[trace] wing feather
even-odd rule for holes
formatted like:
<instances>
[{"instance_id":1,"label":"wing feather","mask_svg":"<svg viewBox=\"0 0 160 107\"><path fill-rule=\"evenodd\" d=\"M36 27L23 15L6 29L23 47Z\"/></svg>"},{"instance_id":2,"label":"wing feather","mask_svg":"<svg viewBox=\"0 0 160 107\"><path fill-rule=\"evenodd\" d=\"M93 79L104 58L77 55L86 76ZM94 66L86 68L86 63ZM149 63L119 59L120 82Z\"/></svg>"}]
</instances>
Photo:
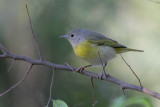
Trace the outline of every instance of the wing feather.
<instances>
[{"instance_id":1,"label":"wing feather","mask_svg":"<svg viewBox=\"0 0 160 107\"><path fill-rule=\"evenodd\" d=\"M94 44L98 46L109 46L115 48L128 48L125 46L120 44L116 41L108 38L98 33L94 34L96 33L92 34L91 34L86 38L88 39L86 39L89 43Z\"/></svg>"}]
</instances>

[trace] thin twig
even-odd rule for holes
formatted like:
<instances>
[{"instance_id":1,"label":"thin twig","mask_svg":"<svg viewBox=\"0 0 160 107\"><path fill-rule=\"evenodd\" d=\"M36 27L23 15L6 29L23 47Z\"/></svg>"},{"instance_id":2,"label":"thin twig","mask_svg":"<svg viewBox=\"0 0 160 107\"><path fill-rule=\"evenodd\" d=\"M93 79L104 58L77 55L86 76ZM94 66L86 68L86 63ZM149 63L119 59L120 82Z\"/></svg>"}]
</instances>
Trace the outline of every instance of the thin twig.
<instances>
[{"instance_id":1,"label":"thin twig","mask_svg":"<svg viewBox=\"0 0 160 107\"><path fill-rule=\"evenodd\" d=\"M75 72L72 68L68 63L65 63L65 65L69 67L73 72L74 73Z\"/></svg>"},{"instance_id":2,"label":"thin twig","mask_svg":"<svg viewBox=\"0 0 160 107\"><path fill-rule=\"evenodd\" d=\"M33 38L34 38L34 40L38 53L38 54L40 58L40 60L43 60L40 52L39 46L34 33L31 20L29 13L27 3L26 5L27 14L28 16L30 25Z\"/></svg>"},{"instance_id":3,"label":"thin twig","mask_svg":"<svg viewBox=\"0 0 160 107\"><path fill-rule=\"evenodd\" d=\"M123 87L121 87L122 93L123 91L124 99L124 103L125 107L127 107L126 98L126 96L125 91Z\"/></svg>"},{"instance_id":4,"label":"thin twig","mask_svg":"<svg viewBox=\"0 0 160 107\"><path fill-rule=\"evenodd\" d=\"M53 69L52 77L50 86L49 97L46 107L48 107L50 102L52 98L52 91L54 79L54 75L55 69Z\"/></svg>"},{"instance_id":5,"label":"thin twig","mask_svg":"<svg viewBox=\"0 0 160 107\"><path fill-rule=\"evenodd\" d=\"M93 78L91 76L91 82L93 93L93 105L94 107L96 103L95 102L95 96L94 87Z\"/></svg>"},{"instance_id":6,"label":"thin twig","mask_svg":"<svg viewBox=\"0 0 160 107\"><path fill-rule=\"evenodd\" d=\"M8 53L7 49L0 43L0 48L1 46L0 50L2 51L3 55L7 55Z\"/></svg>"},{"instance_id":7,"label":"thin twig","mask_svg":"<svg viewBox=\"0 0 160 107\"><path fill-rule=\"evenodd\" d=\"M15 60L15 58L14 58L11 63L11 64L8 69L7 71L9 72L12 68L14 64Z\"/></svg>"},{"instance_id":8,"label":"thin twig","mask_svg":"<svg viewBox=\"0 0 160 107\"><path fill-rule=\"evenodd\" d=\"M134 75L135 75L138 80L141 87L143 87L139 78L136 74L131 67L125 60L121 54L120 55L122 59L130 69Z\"/></svg>"},{"instance_id":9,"label":"thin twig","mask_svg":"<svg viewBox=\"0 0 160 107\"><path fill-rule=\"evenodd\" d=\"M0 97L6 94L10 91L15 88L21 83L23 82L31 70L32 66L32 63L29 68L23 77L14 85L2 93L1 92Z\"/></svg>"}]
</instances>

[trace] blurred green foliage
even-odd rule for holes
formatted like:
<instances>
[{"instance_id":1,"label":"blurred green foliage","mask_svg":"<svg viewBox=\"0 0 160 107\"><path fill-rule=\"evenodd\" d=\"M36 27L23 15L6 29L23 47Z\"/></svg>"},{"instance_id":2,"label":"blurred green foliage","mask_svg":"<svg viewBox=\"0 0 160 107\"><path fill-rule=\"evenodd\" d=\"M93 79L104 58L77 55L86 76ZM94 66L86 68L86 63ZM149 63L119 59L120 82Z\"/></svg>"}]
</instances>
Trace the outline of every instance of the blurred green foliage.
<instances>
[{"instance_id":1,"label":"blurred green foliage","mask_svg":"<svg viewBox=\"0 0 160 107\"><path fill-rule=\"evenodd\" d=\"M132 107L153 107L152 103L151 102L148 98L142 97L132 97L125 100L124 97L119 97L114 100L113 101L113 105L112 103L110 107L125 107L123 106Z\"/></svg>"},{"instance_id":2,"label":"blurred green foliage","mask_svg":"<svg viewBox=\"0 0 160 107\"><path fill-rule=\"evenodd\" d=\"M67 63L72 66L79 67L88 64L75 56L69 43L64 39L58 37L63 35L72 29L81 28L89 29L103 34L129 47L137 49L141 49L145 51L144 53L127 53L123 54L124 57L138 75L145 87L158 92L160 88L158 84L160 74L159 69L160 59L159 54L160 50L159 46L160 42L159 31L160 23L160 17L159 13L160 9L160 4L147 0L103 0L99 1L95 0L39 0L30 1L26 0L21 1L17 0L0 0L0 42L4 44L10 52L38 59L38 57L33 39L31 35L30 27L25 6L27 3L32 21L34 32L38 41L42 55L44 59L55 63L62 64ZM0 101L0 107L41 107L46 105L49 94L49 88L51 77L51 72L50 68L41 66L34 66L31 72L23 83L15 89L2 97ZM52 95L54 99L60 99L67 103L69 107L88 107L92 106L92 91L90 79L88 77L75 73L56 70ZM2 92L14 84L23 76L29 65L25 62L15 61L12 69L8 73L7 70L12 62L11 60L0 59L0 92ZM95 94L97 103L94 107L106 107L111 106L113 100L124 95L120 90L120 87L112 83L100 81L95 79L94 81L95 87ZM106 69L109 74L125 82L138 85L138 81L124 63L119 56L110 62ZM152 102L154 107L158 107L160 104L159 100L135 91L127 90L126 92L127 98L142 97L146 97ZM87 69L96 73L100 73L101 69L102 68L92 67Z\"/></svg>"}]
</instances>

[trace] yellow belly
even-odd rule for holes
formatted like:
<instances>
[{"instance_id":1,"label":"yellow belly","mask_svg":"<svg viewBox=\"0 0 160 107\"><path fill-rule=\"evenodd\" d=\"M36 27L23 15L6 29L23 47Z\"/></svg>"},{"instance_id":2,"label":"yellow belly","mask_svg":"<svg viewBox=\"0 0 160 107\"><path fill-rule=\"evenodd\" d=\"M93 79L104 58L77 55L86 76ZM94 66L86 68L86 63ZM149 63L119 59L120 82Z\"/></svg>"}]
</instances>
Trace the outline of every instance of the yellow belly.
<instances>
[{"instance_id":1,"label":"yellow belly","mask_svg":"<svg viewBox=\"0 0 160 107\"><path fill-rule=\"evenodd\" d=\"M99 58L98 52L99 52L102 59L103 64L105 62L106 62L111 59L115 57L116 56L116 52L115 51L112 47L102 46L98 46L90 43L86 41L82 42L84 43L81 43L76 47L74 49L75 54L79 57L87 61L93 65L101 65L101 62Z\"/></svg>"}]
</instances>

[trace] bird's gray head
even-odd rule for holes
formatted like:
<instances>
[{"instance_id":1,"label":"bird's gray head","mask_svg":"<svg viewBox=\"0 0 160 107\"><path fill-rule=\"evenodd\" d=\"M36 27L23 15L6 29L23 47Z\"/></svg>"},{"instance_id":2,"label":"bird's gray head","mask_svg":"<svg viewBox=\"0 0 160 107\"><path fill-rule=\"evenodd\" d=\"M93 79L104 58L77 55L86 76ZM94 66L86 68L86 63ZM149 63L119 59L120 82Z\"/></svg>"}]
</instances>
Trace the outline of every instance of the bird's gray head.
<instances>
[{"instance_id":1,"label":"bird's gray head","mask_svg":"<svg viewBox=\"0 0 160 107\"><path fill-rule=\"evenodd\" d=\"M65 35L60 37L66 38L71 44L74 49L79 43L80 43L84 41L85 41L86 37L89 37L87 36L93 32L85 29L75 29L70 31Z\"/></svg>"}]
</instances>

